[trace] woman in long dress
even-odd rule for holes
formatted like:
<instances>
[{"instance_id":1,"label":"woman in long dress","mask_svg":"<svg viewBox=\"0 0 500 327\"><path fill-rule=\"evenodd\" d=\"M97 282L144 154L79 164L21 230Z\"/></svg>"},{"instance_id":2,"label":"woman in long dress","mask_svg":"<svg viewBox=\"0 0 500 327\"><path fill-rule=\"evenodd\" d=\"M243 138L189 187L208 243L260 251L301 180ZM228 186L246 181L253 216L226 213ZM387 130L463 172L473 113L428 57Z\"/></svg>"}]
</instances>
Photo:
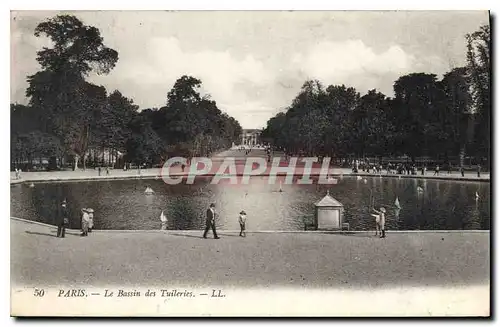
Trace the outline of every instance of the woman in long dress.
<instances>
[{"instance_id":1,"label":"woman in long dress","mask_svg":"<svg viewBox=\"0 0 500 327\"><path fill-rule=\"evenodd\" d=\"M94 219L93 221L94 215L94 210L91 208L87 208L87 210L89 217L89 221L88 232L92 232L92 231L94 224Z\"/></svg>"},{"instance_id":2,"label":"woman in long dress","mask_svg":"<svg viewBox=\"0 0 500 327\"><path fill-rule=\"evenodd\" d=\"M87 210L89 210L86 208L82 208L82 223L81 221L82 227L82 232L81 236L88 236L88 231L90 219L89 218L89 214Z\"/></svg>"}]
</instances>

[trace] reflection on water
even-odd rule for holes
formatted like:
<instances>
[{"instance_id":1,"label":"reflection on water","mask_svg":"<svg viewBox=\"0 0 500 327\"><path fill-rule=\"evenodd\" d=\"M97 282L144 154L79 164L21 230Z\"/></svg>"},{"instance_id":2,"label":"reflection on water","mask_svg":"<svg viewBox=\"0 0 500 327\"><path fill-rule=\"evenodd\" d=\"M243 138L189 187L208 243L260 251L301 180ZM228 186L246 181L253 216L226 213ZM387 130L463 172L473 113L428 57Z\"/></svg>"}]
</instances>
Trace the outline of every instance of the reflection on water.
<instances>
[{"instance_id":1,"label":"reflection on water","mask_svg":"<svg viewBox=\"0 0 500 327\"><path fill-rule=\"evenodd\" d=\"M247 230L304 230L304 224L312 221L314 213L314 204L328 192L345 206L345 221L349 223L352 230L370 230L374 228L374 223L369 211L371 198L375 207L387 207L386 226L387 230L490 229L490 183L386 178L376 176L365 181L350 177L341 177L336 185L282 185L283 192L279 192L279 182L270 186L265 177L253 177L249 185L210 184L210 179L201 178L193 185L166 185L160 180L99 181L54 183L36 183L34 188L24 185L11 185L11 216L54 224L56 206L65 197L72 213L71 228L80 228L80 208L91 207L95 209L94 220L96 229L204 229L206 208L213 202L217 205L218 218L215 224L221 229L238 230L238 214L242 209L247 212ZM144 195L147 184L156 192L152 195ZM159 213L163 210L168 221L162 225ZM401 208L397 209L394 203L397 197ZM476 202L475 191L481 197ZM417 192L419 185L424 191Z\"/></svg>"}]
</instances>

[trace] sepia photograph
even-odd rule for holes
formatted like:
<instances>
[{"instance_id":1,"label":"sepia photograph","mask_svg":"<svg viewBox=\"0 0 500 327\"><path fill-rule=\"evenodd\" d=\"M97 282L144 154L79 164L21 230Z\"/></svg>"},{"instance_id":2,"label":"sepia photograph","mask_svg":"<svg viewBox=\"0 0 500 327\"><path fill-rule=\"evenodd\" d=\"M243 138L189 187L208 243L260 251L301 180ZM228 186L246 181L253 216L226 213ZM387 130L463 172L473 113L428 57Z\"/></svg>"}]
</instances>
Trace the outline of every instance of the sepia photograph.
<instances>
[{"instance_id":1,"label":"sepia photograph","mask_svg":"<svg viewBox=\"0 0 500 327\"><path fill-rule=\"evenodd\" d=\"M111 10L77 11L10 10L10 316L21 317L490 317L492 188L491 104L491 15L489 11L167 11Z\"/></svg>"}]
</instances>

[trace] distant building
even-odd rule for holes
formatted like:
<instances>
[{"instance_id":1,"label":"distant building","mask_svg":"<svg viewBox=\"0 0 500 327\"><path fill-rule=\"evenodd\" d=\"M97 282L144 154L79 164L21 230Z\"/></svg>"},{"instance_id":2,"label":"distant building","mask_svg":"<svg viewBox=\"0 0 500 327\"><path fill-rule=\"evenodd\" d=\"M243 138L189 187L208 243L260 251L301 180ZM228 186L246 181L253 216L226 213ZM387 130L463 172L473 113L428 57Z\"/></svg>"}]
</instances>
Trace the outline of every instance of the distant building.
<instances>
[{"instance_id":1,"label":"distant building","mask_svg":"<svg viewBox=\"0 0 500 327\"><path fill-rule=\"evenodd\" d=\"M252 146L254 146L260 143L260 135L262 131L259 129L243 129L241 136L241 145Z\"/></svg>"}]
</instances>

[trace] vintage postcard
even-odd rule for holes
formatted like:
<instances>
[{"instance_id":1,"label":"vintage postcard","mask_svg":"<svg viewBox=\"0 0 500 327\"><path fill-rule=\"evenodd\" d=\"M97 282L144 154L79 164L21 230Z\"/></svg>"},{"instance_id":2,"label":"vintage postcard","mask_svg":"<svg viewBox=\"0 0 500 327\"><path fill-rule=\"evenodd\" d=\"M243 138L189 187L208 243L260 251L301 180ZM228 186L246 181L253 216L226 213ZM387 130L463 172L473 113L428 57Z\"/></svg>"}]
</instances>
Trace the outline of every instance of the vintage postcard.
<instances>
[{"instance_id":1,"label":"vintage postcard","mask_svg":"<svg viewBox=\"0 0 500 327\"><path fill-rule=\"evenodd\" d=\"M486 11L11 11L10 193L11 316L253 317L413 317L490 317L491 129L491 68L490 13Z\"/></svg>"}]
</instances>

